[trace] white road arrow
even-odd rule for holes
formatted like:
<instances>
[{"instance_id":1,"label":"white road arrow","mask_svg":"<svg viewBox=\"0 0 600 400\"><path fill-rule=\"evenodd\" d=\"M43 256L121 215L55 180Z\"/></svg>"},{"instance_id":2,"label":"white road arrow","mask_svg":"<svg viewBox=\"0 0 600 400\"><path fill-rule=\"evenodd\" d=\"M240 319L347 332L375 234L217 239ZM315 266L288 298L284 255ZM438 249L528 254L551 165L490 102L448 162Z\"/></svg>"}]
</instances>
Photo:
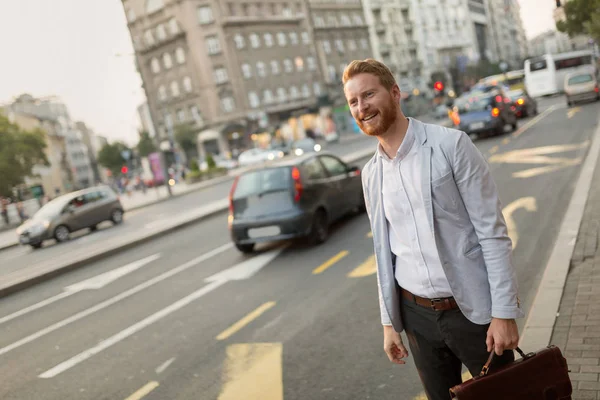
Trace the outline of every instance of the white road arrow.
<instances>
[{"instance_id":1,"label":"white road arrow","mask_svg":"<svg viewBox=\"0 0 600 400\"><path fill-rule=\"evenodd\" d=\"M533 212L537 211L537 205L535 197L524 197L516 200L509 204L502 210L505 218L509 237L512 239L512 244L513 250L517 245L519 237L516 225L512 215L518 209L523 208L529 212Z\"/></svg>"},{"instance_id":2,"label":"white road arrow","mask_svg":"<svg viewBox=\"0 0 600 400\"><path fill-rule=\"evenodd\" d=\"M160 252L148 257L138 260L121 267L106 272L77 283L64 288L63 292L13 313L4 317L0 318L0 324L7 322L13 319L31 312L51 304L57 301L73 295L81 291L99 289L128 274L160 258Z\"/></svg>"},{"instance_id":3,"label":"white road arrow","mask_svg":"<svg viewBox=\"0 0 600 400\"><path fill-rule=\"evenodd\" d=\"M229 281L247 279L251 277L280 254L284 247L264 253L205 279L208 284L164 308L106 339L95 346L82 352L39 375L40 378L52 378L86 360L136 333L167 316L177 311L216 289Z\"/></svg>"}]
</instances>

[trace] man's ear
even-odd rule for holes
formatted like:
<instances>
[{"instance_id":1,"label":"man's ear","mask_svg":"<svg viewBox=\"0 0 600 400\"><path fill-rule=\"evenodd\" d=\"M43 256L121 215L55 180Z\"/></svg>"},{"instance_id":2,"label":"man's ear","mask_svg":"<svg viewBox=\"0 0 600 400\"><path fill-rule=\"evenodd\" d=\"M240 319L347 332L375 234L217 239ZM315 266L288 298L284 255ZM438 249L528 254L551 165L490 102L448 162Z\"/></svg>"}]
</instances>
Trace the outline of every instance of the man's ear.
<instances>
[{"instance_id":1,"label":"man's ear","mask_svg":"<svg viewBox=\"0 0 600 400\"><path fill-rule=\"evenodd\" d=\"M394 84L391 89L390 91L393 97L396 102L399 102L401 98L401 92L399 87L398 84Z\"/></svg>"}]
</instances>

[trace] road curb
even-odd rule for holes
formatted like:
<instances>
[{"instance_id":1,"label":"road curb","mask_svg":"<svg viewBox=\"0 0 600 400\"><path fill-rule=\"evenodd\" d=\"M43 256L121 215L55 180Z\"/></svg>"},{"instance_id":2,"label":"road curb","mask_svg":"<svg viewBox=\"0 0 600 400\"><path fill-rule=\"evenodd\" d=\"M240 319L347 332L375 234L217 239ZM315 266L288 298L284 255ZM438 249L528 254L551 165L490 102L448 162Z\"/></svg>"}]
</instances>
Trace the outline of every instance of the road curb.
<instances>
[{"instance_id":1,"label":"road curb","mask_svg":"<svg viewBox=\"0 0 600 400\"><path fill-rule=\"evenodd\" d=\"M592 182L594 172L598 163L600 152L600 117L591 144L582 167L572 196L562 221L553 250L548 261L524 327L519 346L529 351L535 351L549 345L560 305L570 266L572 257Z\"/></svg>"},{"instance_id":2,"label":"road curb","mask_svg":"<svg viewBox=\"0 0 600 400\"><path fill-rule=\"evenodd\" d=\"M123 244L115 246L104 251L100 251L89 256L85 256L79 259L48 271L27 277L17 282L11 283L5 286L0 286L0 298L7 296L76 269L86 266L86 265L153 240L159 236L179 230L193 224L225 212L228 210L228 204L214 206L215 208L207 212L139 238L133 240ZM356 162L371 157L375 149L367 149L351 153L341 158L348 163Z\"/></svg>"}]
</instances>

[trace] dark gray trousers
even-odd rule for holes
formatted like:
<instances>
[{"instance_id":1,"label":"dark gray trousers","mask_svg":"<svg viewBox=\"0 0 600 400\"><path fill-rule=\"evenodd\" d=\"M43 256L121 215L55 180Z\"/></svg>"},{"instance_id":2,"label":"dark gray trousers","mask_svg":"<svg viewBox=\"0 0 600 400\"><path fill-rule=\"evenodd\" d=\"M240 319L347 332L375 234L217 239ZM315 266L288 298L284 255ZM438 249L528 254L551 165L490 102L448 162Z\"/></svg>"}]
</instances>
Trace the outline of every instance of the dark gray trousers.
<instances>
[{"instance_id":1,"label":"dark gray trousers","mask_svg":"<svg viewBox=\"0 0 600 400\"><path fill-rule=\"evenodd\" d=\"M474 377L478 375L489 356L486 344L486 338L489 325L478 325L468 320L459 309L444 311L436 311L423 307L403 298L402 303L402 315L405 332L408 338L410 350L426 393L429 400L450 400L449 388L462 383L461 375L463 363ZM495 357L491 369L507 364L515 360L513 351L507 351L500 357Z\"/></svg>"}]
</instances>

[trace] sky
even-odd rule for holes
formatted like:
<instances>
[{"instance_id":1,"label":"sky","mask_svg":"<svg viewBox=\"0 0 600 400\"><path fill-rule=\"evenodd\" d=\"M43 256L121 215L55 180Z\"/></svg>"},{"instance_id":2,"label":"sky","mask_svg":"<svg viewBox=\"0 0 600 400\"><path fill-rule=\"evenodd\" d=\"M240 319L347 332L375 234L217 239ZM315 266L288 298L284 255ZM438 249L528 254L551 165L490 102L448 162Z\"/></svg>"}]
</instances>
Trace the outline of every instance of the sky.
<instances>
[{"instance_id":1,"label":"sky","mask_svg":"<svg viewBox=\"0 0 600 400\"><path fill-rule=\"evenodd\" d=\"M121 0L0 0L0 32L2 56L0 63L0 104L9 102L20 94L28 93L36 97L56 95L67 105L72 119L83 121L98 134L105 136L111 141L122 140L131 145L136 144L139 125L137 108L145 99L139 75L135 69L132 45ZM554 27L552 12L555 0L520 0L523 23L529 38Z\"/></svg>"}]
</instances>

